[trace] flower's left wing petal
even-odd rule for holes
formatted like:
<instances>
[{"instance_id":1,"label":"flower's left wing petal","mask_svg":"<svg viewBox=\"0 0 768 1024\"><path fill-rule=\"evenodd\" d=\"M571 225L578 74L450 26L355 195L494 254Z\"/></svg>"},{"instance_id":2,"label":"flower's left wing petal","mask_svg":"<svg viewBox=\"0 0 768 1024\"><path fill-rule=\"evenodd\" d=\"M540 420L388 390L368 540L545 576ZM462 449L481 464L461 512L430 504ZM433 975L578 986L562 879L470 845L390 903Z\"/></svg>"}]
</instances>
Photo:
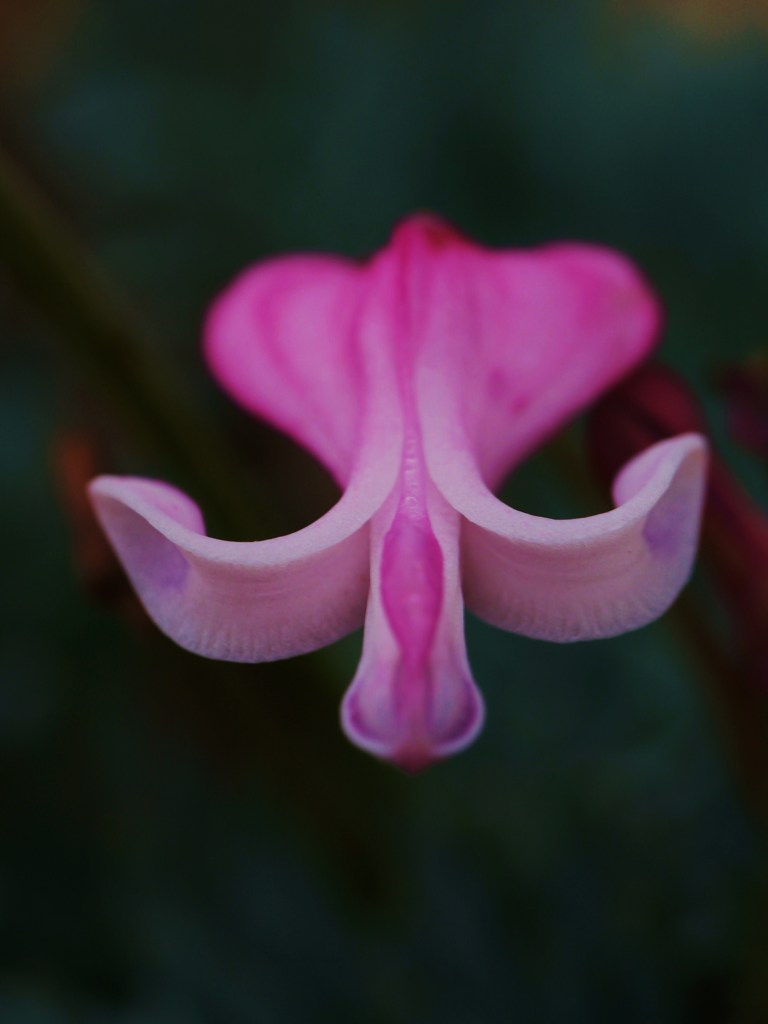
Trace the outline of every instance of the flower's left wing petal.
<instances>
[{"instance_id":1,"label":"flower's left wing petal","mask_svg":"<svg viewBox=\"0 0 768 1024\"><path fill-rule=\"evenodd\" d=\"M356 344L356 319L364 273L356 264L332 257L304 255L271 259L246 270L216 299L208 315L205 330L205 355L212 373L224 389L243 406L295 439L319 458L343 486L349 481L356 458L368 384Z\"/></svg>"},{"instance_id":2,"label":"flower's left wing petal","mask_svg":"<svg viewBox=\"0 0 768 1024\"><path fill-rule=\"evenodd\" d=\"M463 586L467 608L497 627L536 638L560 642L613 636L643 626L665 612L688 579L696 549L706 473L706 442L699 435L690 434L658 443L628 463L616 479L613 490L618 507L606 513L582 519L554 520L524 514L501 504L469 469L463 481L449 474L439 481L442 492L465 518L463 537Z\"/></svg>"},{"instance_id":3,"label":"flower's left wing petal","mask_svg":"<svg viewBox=\"0 0 768 1024\"><path fill-rule=\"evenodd\" d=\"M149 615L164 633L187 650L210 658L251 663L285 658L327 645L363 624L368 588L368 520L385 495L371 481L361 477L361 486L350 488L327 514L305 529L277 539L248 543L222 541L206 536L200 509L185 494L163 483L142 479L104 476L96 479L89 488L95 511Z\"/></svg>"}]
</instances>

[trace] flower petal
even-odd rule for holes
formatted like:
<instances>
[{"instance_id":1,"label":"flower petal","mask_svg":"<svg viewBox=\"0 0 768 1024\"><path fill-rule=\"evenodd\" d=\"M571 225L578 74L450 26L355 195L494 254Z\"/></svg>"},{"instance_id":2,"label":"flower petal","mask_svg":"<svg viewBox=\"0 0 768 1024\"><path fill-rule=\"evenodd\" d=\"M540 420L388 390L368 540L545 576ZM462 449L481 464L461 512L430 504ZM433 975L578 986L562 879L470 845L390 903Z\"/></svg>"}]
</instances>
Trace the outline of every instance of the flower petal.
<instances>
[{"instance_id":1,"label":"flower petal","mask_svg":"<svg viewBox=\"0 0 768 1024\"><path fill-rule=\"evenodd\" d=\"M362 367L352 331L361 291L362 270L353 263L329 256L292 256L268 261L244 271L213 304L205 326L205 354L211 371L224 389L247 409L259 415L314 453L330 470L342 486L348 481L356 453L356 439L365 389L361 384Z\"/></svg>"},{"instance_id":2,"label":"flower petal","mask_svg":"<svg viewBox=\"0 0 768 1024\"><path fill-rule=\"evenodd\" d=\"M706 441L697 434L689 434L658 443L629 462L614 481L614 498L619 506L612 511L587 518L560 521L532 516L513 510L495 499L477 478L444 475L438 482L441 490L466 519L462 533L464 594L468 609L497 627L536 638L562 642L612 636L647 624L667 609L688 579L696 548L706 472Z\"/></svg>"},{"instance_id":3,"label":"flower petal","mask_svg":"<svg viewBox=\"0 0 768 1024\"><path fill-rule=\"evenodd\" d=\"M342 704L342 725L349 738L364 750L397 763L408 771L417 771L468 746L480 730L485 716L482 699L475 686L467 660L464 636L463 609L458 568L459 517L432 488L427 509L414 510L407 498L395 496L372 521L371 586L361 663Z\"/></svg>"},{"instance_id":4,"label":"flower petal","mask_svg":"<svg viewBox=\"0 0 768 1024\"><path fill-rule=\"evenodd\" d=\"M368 589L369 520L392 484L384 477L363 476L325 516L303 530L280 538L252 543L225 542L205 536L201 511L185 494L163 483L135 478L99 477L90 486L91 497L99 519L150 616L164 633L187 650L212 658L250 663L293 656L329 644L362 624Z\"/></svg>"},{"instance_id":5,"label":"flower petal","mask_svg":"<svg viewBox=\"0 0 768 1024\"><path fill-rule=\"evenodd\" d=\"M428 308L419 367L419 409L424 422L441 423L439 439L432 430L431 444L439 443L446 453L466 444L472 449L483 479L492 487L533 448L642 358L656 340L660 315L657 302L633 265L615 252L589 245L563 244L532 251L492 252L458 240L433 256L430 293L422 302Z\"/></svg>"}]
</instances>

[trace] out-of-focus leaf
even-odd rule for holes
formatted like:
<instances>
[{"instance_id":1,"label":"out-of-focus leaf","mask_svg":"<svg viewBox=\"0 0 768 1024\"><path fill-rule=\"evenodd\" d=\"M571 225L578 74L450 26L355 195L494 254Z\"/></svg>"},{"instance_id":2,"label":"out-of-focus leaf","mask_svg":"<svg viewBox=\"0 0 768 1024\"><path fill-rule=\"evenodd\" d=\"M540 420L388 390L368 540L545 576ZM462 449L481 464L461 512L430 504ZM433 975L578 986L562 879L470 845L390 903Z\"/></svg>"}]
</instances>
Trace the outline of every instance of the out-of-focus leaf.
<instances>
[{"instance_id":1,"label":"out-of-focus leaf","mask_svg":"<svg viewBox=\"0 0 768 1024\"><path fill-rule=\"evenodd\" d=\"M28 86L44 72L55 53L64 47L75 27L87 0L3 0L0 10L0 88L16 88Z\"/></svg>"}]
</instances>

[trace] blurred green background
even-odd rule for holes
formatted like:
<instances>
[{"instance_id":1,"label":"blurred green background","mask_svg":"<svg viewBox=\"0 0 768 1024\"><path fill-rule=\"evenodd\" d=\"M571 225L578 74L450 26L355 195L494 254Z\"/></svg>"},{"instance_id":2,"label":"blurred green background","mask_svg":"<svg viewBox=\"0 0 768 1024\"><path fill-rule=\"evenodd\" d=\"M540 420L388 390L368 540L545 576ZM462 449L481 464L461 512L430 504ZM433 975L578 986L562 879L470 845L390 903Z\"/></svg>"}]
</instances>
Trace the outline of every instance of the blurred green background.
<instances>
[{"instance_id":1,"label":"blurred green background","mask_svg":"<svg viewBox=\"0 0 768 1024\"><path fill-rule=\"evenodd\" d=\"M4 213L6 271L0 274L3 604L0 674L0 1019L1 1024L312 1024L325 1021L382 1024L647 1024L768 1022L765 834L735 770L706 662L674 616L623 639L565 647L535 643L468 621L469 656L488 705L488 727L468 753L411 779L349 747L337 727L337 705L355 666L360 637L280 666L211 665L175 649L146 624L105 555L77 498L90 470L154 474L191 488L211 512L211 527L251 538L304 525L334 501L333 487L308 457L228 404L202 371L198 329L209 299L246 263L281 250L321 250L361 255L383 244L394 221L416 208L434 209L486 244L513 246L569 237L602 242L630 253L660 290L669 316L661 357L686 375L705 403L722 452L757 500L768 504L768 473L728 439L716 372L763 349L768 331L768 18L765 5L689 4L592 3L587 0L287 0L2 0L0 11L0 123L6 155L44 201L7 177L4 203L23 215L12 230ZM510 483L509 497L528 512L570 516L594 507L586 461L542 453ZM703 567L692 585L693 601L726 647L725 613ZM145 388L179 404L178 422L157 424L135 396ZM146 380L129 377L148 351ZM231 475L218 450L243 468Z\"/></svg>"}]
</instances>

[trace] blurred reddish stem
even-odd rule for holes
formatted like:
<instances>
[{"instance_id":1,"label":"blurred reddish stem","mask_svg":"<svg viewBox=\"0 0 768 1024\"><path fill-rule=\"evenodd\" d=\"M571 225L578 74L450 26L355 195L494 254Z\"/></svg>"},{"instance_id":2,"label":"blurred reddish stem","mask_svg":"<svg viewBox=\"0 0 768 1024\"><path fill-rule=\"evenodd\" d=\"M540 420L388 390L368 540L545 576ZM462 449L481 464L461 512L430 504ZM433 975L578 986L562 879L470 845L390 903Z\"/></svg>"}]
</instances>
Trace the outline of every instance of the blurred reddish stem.
<instances>
[{"instance_id":1,"label":"blurred reddish stem","mask_svg":"<svg viewBox=\"0 0 768 1024\"><path fill-rule=\"evenodd\" d=\"M103 471L107 461L97 443L85 430L68 427L56 432L52 450L51 465L58 502L64 513L70 530L74 568L84 590L98 604L119 609L123 616L140 621L145 618L124 573L91 509L86 488L89 481Z\"/></svg>"},{"instance_id":2,"label":"blurred reddish stem","mask_svg":"<svg viewBox=\"0 0 768 1024\"><path fill-rule=\"evenodd\" d=\"M762 353L744 364L730 366L719 375L719 384L726 398L727 424L730 435L737 443L762 458L768 471L768 356Z\"/></svg>"},{"instance_id":3,"label":"blurred reddish stem","mask_svg":"<svg viewBox=\"0 0 768 1024\"><path fill-rule=\"evenodd\" d=\"M685 593L670 614L684 634L717 712L717 720L725 733L730 758L750 806L763 827L768 833L768 518L747 495L717 454L713 451L702 532L700 560L709 571L731 622L730 638L723 640L692 590ZM704 416L693 393L679 376L663 367L649 363L623 382L596 407L588 422L588 441L599 477L608 482L620 466L640 450L662 438L689 431L707 432Z\"/></svg>"}]
</instances>

